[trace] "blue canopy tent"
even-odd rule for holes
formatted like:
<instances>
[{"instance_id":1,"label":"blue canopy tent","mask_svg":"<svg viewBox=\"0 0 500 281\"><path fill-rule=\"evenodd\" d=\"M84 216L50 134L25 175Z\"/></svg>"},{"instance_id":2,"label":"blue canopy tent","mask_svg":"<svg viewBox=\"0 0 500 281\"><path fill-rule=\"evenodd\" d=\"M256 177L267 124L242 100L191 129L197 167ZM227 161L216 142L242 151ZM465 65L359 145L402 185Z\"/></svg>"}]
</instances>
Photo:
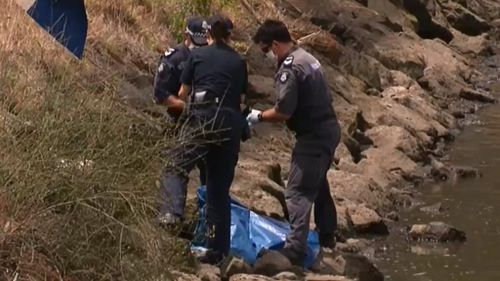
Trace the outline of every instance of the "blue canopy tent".
<instances>
[{"instance_id":1,"label":"blue canopy tent","mask_svg":"<svg viewBox=\"0 0 500 281\"><path fill-rule=\"evenodd\" d=\"M27 9L27 13L44 29L79 59L83 58L84 51L87 35L88 23L84 0L37 0ZM25 3L25 0L17 3Z\"/></svg>"}]
</instances>

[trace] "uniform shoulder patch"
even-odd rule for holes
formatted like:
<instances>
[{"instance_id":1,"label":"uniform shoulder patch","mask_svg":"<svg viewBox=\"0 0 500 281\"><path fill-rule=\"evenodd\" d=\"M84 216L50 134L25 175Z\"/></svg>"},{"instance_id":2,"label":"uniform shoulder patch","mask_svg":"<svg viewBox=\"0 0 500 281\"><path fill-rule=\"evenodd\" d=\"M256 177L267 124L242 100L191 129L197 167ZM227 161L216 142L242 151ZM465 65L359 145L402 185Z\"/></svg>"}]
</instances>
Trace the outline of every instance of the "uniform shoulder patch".
<instances>
[{"instance_id":1,"label":"uniform shoulder patch","mask_svg":"<svg viewBox=\"0 0 500 281\"><path fill-rule=\"evenodd\" d=\"M321 68L321 65L319 61L315 61L315 62L311 64L311 67L315 70L317 70Z\"/></svg>"},{"instance_id":2,"label":"uniform shoulder patch","mask_svg":"<svg viewBox=\"0 0 500 281\"><path fill-rule=\"evenodd\" d=\"M170 48L166 50L164 54L165 57L169 57L170 56L176 52L176 49Z\"/></svg>"},{"instance_id":3,"label":"uniform shoulder patch","mask_svg":"<svg viewBox=\"0 0 500 281\"><path fill-rule=\"evenodd\" d=\"M293 56L289 56L284 60L283 64L286 66L291 66L294 60L294 57Z\"/></svg>"},{"instance_id":4,"label":"uniform shoulder patch","mask_svg":"<svg viewBox=\"0 0 500 281\"><path fill-rule=\"evenodd\" d=\"M283 83L287 82L289 78L289 74L288 72L285 72L281 73L281 74L279 78L280 82Z\"/></svg>"},{"instance_id":5,"label":"uniform shoulder patch","mask_svg":"<svg viewBox=\"0 0 500 281\"><path fill-rule=\"evenodd\" d=\"M160 63L159 67L158 68L158 73L164 72L163 71L165 66L164 63Z\"/></svg>"}]
</instances>

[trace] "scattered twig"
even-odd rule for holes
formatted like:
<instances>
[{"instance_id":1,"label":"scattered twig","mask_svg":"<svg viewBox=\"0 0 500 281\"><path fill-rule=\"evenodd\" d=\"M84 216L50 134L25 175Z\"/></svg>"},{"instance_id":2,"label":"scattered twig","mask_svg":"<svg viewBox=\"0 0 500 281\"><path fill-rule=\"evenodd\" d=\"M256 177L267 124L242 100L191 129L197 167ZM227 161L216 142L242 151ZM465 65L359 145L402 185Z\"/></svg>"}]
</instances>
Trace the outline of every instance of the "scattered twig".
<instances>
[{"instance_id":1,"label":"scattered twig","mask_svg":"<svg viewBox=\"0 0 500 281\"><path fill-rule=\"evenodd\" d=\"M302 44L303 42L320 34L321 32L321 30L318 31L313 33L312 33L308 35L304 36L297 40L298 44Z\"/></svg>"},{"instance_id":2,"label":"scattered twig","mask_svg":"<svg viewBox=\"0 0 500 281\"><path fill-rule=\"evenodd\" d=\"M242 5L247 9L254 18L255 20L259 25L263 23L262 22L259 18L257 14L253 8L247 0L241 0Z\"/></svg>"}]
</instances>

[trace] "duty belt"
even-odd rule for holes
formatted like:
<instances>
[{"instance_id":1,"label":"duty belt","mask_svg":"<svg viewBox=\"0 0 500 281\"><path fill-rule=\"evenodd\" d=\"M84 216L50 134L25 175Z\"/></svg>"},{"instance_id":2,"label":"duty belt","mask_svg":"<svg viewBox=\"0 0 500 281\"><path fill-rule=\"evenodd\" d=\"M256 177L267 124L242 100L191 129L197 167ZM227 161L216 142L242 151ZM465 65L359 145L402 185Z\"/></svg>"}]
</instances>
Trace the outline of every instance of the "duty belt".
<instances>
[{"instance_id":1,"label":"duty belt","mask_svg":"<svg viewBox=\"0 0 500 281\"><path fill-rule=\"evenodd\" d=\"M211 97L210 93L207 91L198 91L193 93L191 101L192 101L192 106L195 108L204 108L212 106L219 106L220 102L220 98L218 97Z\"/></svg>"}]
</instances>

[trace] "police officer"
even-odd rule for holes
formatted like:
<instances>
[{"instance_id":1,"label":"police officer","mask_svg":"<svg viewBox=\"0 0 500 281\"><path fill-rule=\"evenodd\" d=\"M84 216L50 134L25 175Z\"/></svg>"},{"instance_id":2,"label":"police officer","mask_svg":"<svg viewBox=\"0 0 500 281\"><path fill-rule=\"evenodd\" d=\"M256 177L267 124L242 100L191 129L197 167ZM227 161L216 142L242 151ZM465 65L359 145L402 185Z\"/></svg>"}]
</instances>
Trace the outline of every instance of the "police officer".
<instances>
[{"instance_id":1,"label":"police officer","mask_svg":"<svg viewBox=\"0 0 500 281\"><path fill-rule=\"evenodd\" d=\"M177 97L181 84L180 77L190 54L191 50L207 45L206 31L203 28L204 19L201 17L193 17L188 19L185 34L185 38L183 42L174 48L169 48L161 57L159 62L154 84L154 95L157 103L160 104L166 105L171 116L175 119L177 119L184 109L184 103Z\"/></svg>"},{"instance_id":2,"label":"police officer","mask_svg":"<svg viewBox=\"0 0 500 281\"><path fill-rule=\"evenodd\" d=\"M240 110L241 98L245 93L248 81L246 63L240 55L228 45L230 31L227 24L227 18L217 15L207 19L206 26L209 46L193 50L181 77L182 86L179 95L190 102L190 111L189 118L191 127L199 133L192 141L187 143L178 158L181 163L200 157L206 157L207 165L207 176L206 221L207 229L206 238L208 251L205 256L199 258L201 262L217 264L228 254L230 246L230 201L229 190L233 180L235 167L237 163L243 129L246 122ZM171 178L176 178L175 173Z\"/></svg>"},{"instance_id":3,"label":"police officer","mask_svg":"<svg viewBox=\"0 0 500 281\"><path fill-rule=\"evenodd\" d=\"M284 122L296 134L296 143L292 152L291 169L285 193L286 201L291 227L291 231L286 240L284 248L280 252L288 258L293 264L302 266L307 252L307 241L311 211L314 203L315 222L319 232L321 246L330 248L335 246L334 234L337 224L336 212L326 175L330 167L335 150L340 140L340 128L332 104L332 96L320 63L317 59L294 43L285 24L279 21L267 20L260 27L253 39L268 57L277 59L279 69L275 77L275 84L277 91L276 103L274 108L264 111L253 110L246 119L252 125L262 122Z\"/></svg>"},{"instance_id":4,"label":"police officer","mask_svg":"<svg viewBox=\"0 0 500 281\"><path fill-rule=\"evenodd\" d=\"M207 41L206 32L203 27L204 18L198 17L188 18L184 41L173 49L171 48L162 55L159 62L154 84L154 95L157 103L167 106L169 114L176 122L179 118L184 108L184 102L177 97L181 86L180 77L192 50L207 45ZM161 179L162 200L163 204L160 211L159 221L162 225L167 226L173 225L183 219L185 207L187 190L184 184L168 183L166 175L163 175ZM206 185L206 171L204 159L199 159L196 164L200 173L200 181L202 185ZM187 181L187 173L185 176L181 181Z\"/></svg>"}]
</instances>

